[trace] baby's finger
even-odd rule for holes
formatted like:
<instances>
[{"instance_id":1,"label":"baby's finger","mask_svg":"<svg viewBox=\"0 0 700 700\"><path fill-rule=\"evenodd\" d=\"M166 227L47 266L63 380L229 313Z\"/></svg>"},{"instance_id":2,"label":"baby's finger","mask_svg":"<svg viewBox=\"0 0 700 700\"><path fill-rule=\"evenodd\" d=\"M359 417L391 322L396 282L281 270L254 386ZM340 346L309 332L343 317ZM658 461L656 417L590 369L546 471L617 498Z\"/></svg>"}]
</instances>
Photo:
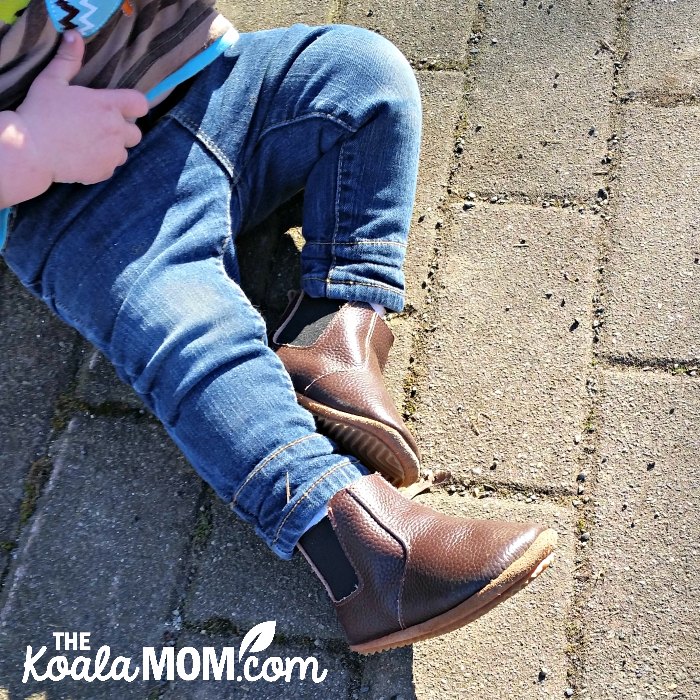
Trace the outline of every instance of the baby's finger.
<instances>
[{"instance_id":1,"label":"baby's finger","mask_svg":"<svg viewBox=\"0 0 700 700\"><path fill-rule=\"evenodd\" d=\"M113 107L119 110L125 119L134 118L138 118L146 115L148 111L148 103L144 95L137 90L125 89L111 89L102 91L104 98L108 100Z\"/></svg>"},{"instance_id":2,"label":"baby's finger","mask_svg":"<svg viewBox=\"0 0 700 700\"><path fill-rule=\"evenodd\" d=\"M125 134L124 143L126 148L131 148L137 145L141 141L142 135L141 131L136 125L129 123L125 123Z\"/></svg>"}]
</instances>

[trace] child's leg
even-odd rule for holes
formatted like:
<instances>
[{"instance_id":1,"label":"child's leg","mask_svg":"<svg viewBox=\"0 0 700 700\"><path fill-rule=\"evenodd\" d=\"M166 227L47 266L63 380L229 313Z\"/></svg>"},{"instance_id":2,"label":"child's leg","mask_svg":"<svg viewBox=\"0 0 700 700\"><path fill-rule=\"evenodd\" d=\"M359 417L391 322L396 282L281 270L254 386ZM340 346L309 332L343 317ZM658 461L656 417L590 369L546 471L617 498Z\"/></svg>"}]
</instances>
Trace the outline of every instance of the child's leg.
<instances>
[{"instance_id":1,"label":"child's leg","mask_svg":"<svg viewBox=\"0 0 700 700\"><path fill-rule=\"evenodd\" d=\"M365 472L346 458L333 453L333 444L316 434L311 416L297 405L289 378L275 354L266 347L264 325L238 287L232 238L302 187L306 187L304 274L307 291L382 303L394 309L402 306L402 260L415 183L420 108L414 78L405 60L386 40L356 28L296 28L244 35L238 44L200 76L177 107L152 130L110 181L93 187L59 186L40 198L19 207L15 229L11 234L5 257L25 283L104 352L157 415L201 475L257 529L276 552L287 557L310 519L336 491Z\"/></svg>"},{"instance_id":2,"label":"child's leg","mask_svg":"<svg viewBox=\"0 0 700 700\"><path fill-rule=\"evenodd\" d=\"M219 147L235 179L235 197L242 229L258 223L269 211L301 188L305 188L303 230L306 243L302 252L302 285L306 293L290 308L284 322L286 333L273 336L279 355L292 378L300 402L317 416L319 428L397 485L416 481L420 468L418 448L385 387L381 371L391 342L391 332L369 306L348 306L333 314L344 301L381 304L395 310L403 307L403 261L415 190L421 122L420 98L413 72L405 58L386 39L365 30L346 26L308 28L297 26L285 31L244 35L223 81L213 73L207 77L206 90L216 84L216 107L200 117L197 90L206 95L204 80L174 113L175 117ZM229 127L233 114L249 118L250 128L242 135ZM243 101L240 85L250 90ZM313 332L305 332L306 324L313 324Z\"/></svg>"},{"instance_id":3,"label":"child's leg","mask_svg":"<svg viewBox=\"0 0 700 700\"><path fill-rule=\"evenodd\" d=\"M309 296L378 303L396 311L403 307L404 277L402 268L415 194L421 122L421 103L416 81L408 62L393 45L378 35L355 28L338 26L310 43L287 72L255 146L252 164L241 173L248 194L248 214L253 224L266 214L269 206L268 193L282 177L295 186L305 187L303 222L302 286ZM300 96L299 83L306 82Z\"/></svg>"},{"instance_id":4,"label":"child's leg","mask_svg":"<svg viewBox=\"0 0 700 700\"><path fill-rule=\"evenodd\" d=\"M288 558L303 532L305 552L331 593L341 591L336 607L349 639L358 651L375 651L423 639L467 623L535 577L547 565L556 536L542 527L453 519L402 498L383 478L369 475L351 459L333 452L333 444L315 433L309 414L297 405L291 383L277 355L265 345L265 327L237 285L233 235L302 186L307 186L306 236L312 241L304 260L304 285L308 293L380 303L395 309L402 305L400 268L415 179L417 126L399 115L407 113L405 95L415 89L406 68L384 41L352 29L295 29L242 38L239 46L204 73L174 111L154 128L110 181L94 187L54 187L43 197L21 206L4 255L24 283L103 351L152 408L195 467L280 556ZM347 566L341 580L329 580L321 569L330 552ZM327 504L328 519L308 528ZM337 30L338 41L324 41Z\"/></svg>"},{"instance_id":5,"label":"child's leg","mask_svg":"<svg viewBox=\"0 0 700 700\"><path fill-rule=\"evenodd\" d=\"M20 206L4 257L29 289L40 295L60 316L102 350L114 364L121 378L130 383L161 421L201 476L246 520L254 524L259 534L278 555L289 558L301 533L337 491L366 473L354 460L334 452L334 444L316 432L311 416L297 404L289 378L274 352L267 347L265 323L223 267L232 254L230 234L230 180L214 160L176 123L167 119L157 125L133 154L130 167L120 169L108 183L93 188L57 187L40 200Z\"/></svg>"},{"instance_id":6,"label":"child's leg","mask_svg":"<svg viewBox=\"0 0 700 700\"><path fill-rule=\"evenodd\" d=\"M403 307L403 261L415 192L421 124L421 103L416 81L408 62L390 42L373 32L350 26L308 27L298 25L289 29L243 35L229 57L201 78L171 115L208 144L234 181L234 227L237 231L252 227L299 190L305 189L303 223L302 286L310 296L378 303L396 311ZM239 129L241 121L249 128Z\"/></svg>"}]
</instances>

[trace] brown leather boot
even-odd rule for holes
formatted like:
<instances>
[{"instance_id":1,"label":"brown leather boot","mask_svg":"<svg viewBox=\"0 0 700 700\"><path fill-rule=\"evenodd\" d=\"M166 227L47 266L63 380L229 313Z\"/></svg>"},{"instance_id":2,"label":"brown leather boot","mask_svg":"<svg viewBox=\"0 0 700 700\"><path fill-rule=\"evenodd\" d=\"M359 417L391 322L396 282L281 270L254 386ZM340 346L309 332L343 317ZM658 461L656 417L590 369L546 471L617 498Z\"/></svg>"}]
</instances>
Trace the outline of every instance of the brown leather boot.
<instances>
[{"instance_id":1,"label":"brown leather boot","mask_svg":"<svg viewBox=\"0 0 700 700\"><path fill-rule=\"evenodd\" d=\"M334 531L357 576L358 586L348 597L333 602L352 649L363 654L406 645L451 631L471 622L525 586L549 566L557 537L554 530L531 524L463 519L447 516L405 498L377 474L363 478L337 493L329 503L329 517Z\"/></svg>"},{"instance_id":2,"label":"brown leather boot","mask_svg":"<svg viewBox=\"0 0 700 700\"><path fill-rule=\"evenodd\" d=\"M305 346L278 343L281 333L299 307L304 297L303 291L292 300L270 342L289 372L300 404L314 414L319 429L361 460L365 466L378 471L392 483L398 486L411 484L418 479L420 467L418 446L404 423L384 385L383 371L393 340L393 334L387 325L369 305L348 302L340 308L316 341Z\"/></svg>"}]
</instances>

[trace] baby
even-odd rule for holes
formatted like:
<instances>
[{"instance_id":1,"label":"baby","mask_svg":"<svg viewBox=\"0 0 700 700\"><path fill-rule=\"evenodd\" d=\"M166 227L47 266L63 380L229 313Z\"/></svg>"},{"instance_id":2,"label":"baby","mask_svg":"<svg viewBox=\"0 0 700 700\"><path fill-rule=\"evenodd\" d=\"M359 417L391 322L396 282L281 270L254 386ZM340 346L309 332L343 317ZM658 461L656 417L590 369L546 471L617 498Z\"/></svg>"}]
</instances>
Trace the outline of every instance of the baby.
<instances>
[{"instance_id":1,"label":"baby","mask_svg":"<svg viewBox=\"0 0 700 700\"><path fill-rule=\"evenodd\" d=\"M557 534L539 525L451 518L407 499L395 488L417 480L420 466L418 448L387 393L382 373L393 338L382 316L404 306L403 264L417 175L421 109L417 85L409 64L394 46L376 34L351 26L295 27L238 35L208 2L137 1L125 6L103 3L31 0L17 20L0 30L0 205L5 213L3 257L25 286L100 349L159 419L197 471L280 558L289 559L298 548L326 587L353 650L371 652L409 644L467 624L535 578L550 562ZM300 190L304 196L301 288L268 342L264 321L240 289L235 239Z\"/></svg>"}]
</instances>

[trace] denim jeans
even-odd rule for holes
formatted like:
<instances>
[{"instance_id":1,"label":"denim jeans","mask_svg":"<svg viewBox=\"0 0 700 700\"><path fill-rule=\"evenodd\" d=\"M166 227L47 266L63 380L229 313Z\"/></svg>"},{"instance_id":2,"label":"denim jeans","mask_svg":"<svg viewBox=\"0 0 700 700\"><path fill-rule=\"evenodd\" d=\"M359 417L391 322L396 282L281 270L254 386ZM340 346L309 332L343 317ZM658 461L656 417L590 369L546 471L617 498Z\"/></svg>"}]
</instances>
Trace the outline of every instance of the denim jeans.
<instances>
[{"instance_id":1,"label":"denim jeans","mask_svg":"<svg viewBox=\"0 0 700 700\"><path fill-rule=\"evenodd\" d=\"M302 286L309 295L377 303L398 311L403 306L403 260L415 189L420 133L420 101L415 79L406 59L387 40L364 30L348 26L295 27L240 35L239 41L198 76L184 96L146 135L110 180L94 186L54 185L45 195L17 207L3 256L24 285L104 353L162 423L196 470L281 558L290 558L299 537L336 492L367 473L363 465L316 432L312 416L297 404L291 381L275 353L267 345L264 321L240 289L235 246L236 235L264 219L277 206L304 188Z\"/></svg>"}]
</instances>

